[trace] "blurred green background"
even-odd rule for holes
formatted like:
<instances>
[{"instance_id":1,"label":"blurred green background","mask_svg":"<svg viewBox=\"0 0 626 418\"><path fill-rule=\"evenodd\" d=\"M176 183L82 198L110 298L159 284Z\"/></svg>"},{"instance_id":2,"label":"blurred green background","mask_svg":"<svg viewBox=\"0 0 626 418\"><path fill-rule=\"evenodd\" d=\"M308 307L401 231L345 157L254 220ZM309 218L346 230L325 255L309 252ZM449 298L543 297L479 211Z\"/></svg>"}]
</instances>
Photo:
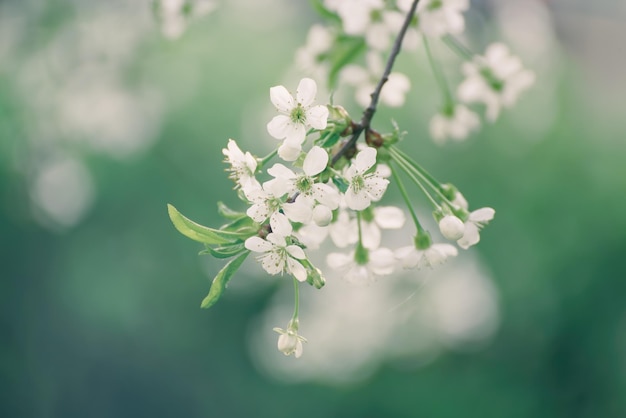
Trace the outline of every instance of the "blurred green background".
<instances>
[{"instance_id":1,"label":"blurred green background","mask_svg":"<svg viewBox=\"0 0 626 418\"><path fill-rule=\"evenodd\" d=\"M225 174L221 151L230 136L257 155L265 155L273 145L264 128L273 113L267 93L270 85L295 85L299 75L287 71L309 25L318 20L306 3L275 0L221 2L215 11L192 22L176 41L163 37L147 2L33 1L0 1L0 241L2 258L0 288L0 417L254 417L626 417L626 197L626 116L623 42L626 12L617 2L472 2L469 42L480 48L496 38L509 42L537 74L538 84L494 125L488 125L464 143L437 148L427 137L427 121L439 104L427 68L413 57L402 57L399 65L415 83L402 111L380 110L375 123L384 131L392 116L409 134L403 146L439 178L456 183L474 207L493 206L498 213L474 251L490 272L499 295L500 325L492 339L478 350L448 351L419 368L409 359L382 359L373 373L344 385L317 380L292 383L272 377L255 365L250 352L269 348L251 346L249 331L279 286L257 284L244 291L249 272L235 278L239 286L208 312L198 308L221 262L196 256L200 246L178 234L168 220L165 203L173 203L185 214L205 224L218 224L215 201L238 205ZM360 111L352 104L345 105L356 116Z\"/></svg>"}]
</instances>

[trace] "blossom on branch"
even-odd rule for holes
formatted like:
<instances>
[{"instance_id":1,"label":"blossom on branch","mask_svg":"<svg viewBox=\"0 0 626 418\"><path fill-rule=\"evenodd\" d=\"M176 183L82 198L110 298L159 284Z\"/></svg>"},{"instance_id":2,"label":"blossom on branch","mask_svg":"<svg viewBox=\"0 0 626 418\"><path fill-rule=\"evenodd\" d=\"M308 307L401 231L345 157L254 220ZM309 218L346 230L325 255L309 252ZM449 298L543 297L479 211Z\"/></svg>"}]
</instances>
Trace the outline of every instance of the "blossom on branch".
<instances>
[{"instance_id":1,"label":"blossom on branch","mask_svg":"<svg viewBox=\"0 0 626 418\"><path fill-rule=\"evenodd\" d=\"M534 83L535 77L532 71L524 69L520 59L510 53L507 46L501 43L494 43L488 47L484 56L476 56L473 61L464 63L462 69L466 79L459 85L457 95L465 103L482 102L486 107L486 118L492 122L496 120L502 107L508 108L514 104L520 94Z\"/></svg>"},{"instance_id":2,"label":"blossom on branch","mask_svg":"<svg viewBox=\"0 0 626 418\"><path fill-rule=\"evenodd\" d=\"M322 105L313 105L317 91L317 86L314 80L303 77L298 86L295 99L283 85L270 88L270 99L280 114L274 117L267 125L267 130L272 137L280 140L284 140L283 144L279 149L279 156L287 161L294 161L298 156L302 144L306 138L307 131L311 128L319 130L326 129L329 112L327 107Z\"/></svg>"},{"instance_id":3,"label":"blossom on branch","mask_svg":"<svg viewBox=\"0 0 626 418\"><path fill-rule=\"evenodd\" d=\"M377 152L375 148L367 147L358 153L354 159L351 165L345 172L345 177L349 184L349 186L345 194L345 200L348 207L353 210L362 210L368 207L372 201L377 201L381 199L390 181L381 177L377 173L369 171L376 163L376 158Z\"/></svg>"}]
</instances>

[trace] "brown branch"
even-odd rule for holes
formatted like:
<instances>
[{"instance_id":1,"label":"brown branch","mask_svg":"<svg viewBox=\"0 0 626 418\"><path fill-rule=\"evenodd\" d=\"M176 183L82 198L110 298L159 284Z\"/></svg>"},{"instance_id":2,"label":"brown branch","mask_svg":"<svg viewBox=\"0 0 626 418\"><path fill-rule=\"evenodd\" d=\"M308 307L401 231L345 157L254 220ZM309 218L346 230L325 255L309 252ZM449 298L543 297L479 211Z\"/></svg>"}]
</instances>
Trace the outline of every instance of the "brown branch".
<instances>
[{"instance_id":1,"label":"brown branch","mask_svg":"<svg viewBox=\"0 0 626 418\"><path fill-rule=\"evenodd\" d=\"M371 96L371 100L369 106L364 110L360 123L353 125L353 134L332 157L330 165L334 166L339 159L346 154L347 151L355 147L355 145L362 132L369 130L372 119L377 109L380 93L384 85L387 81L393 67L395 60L401 49L401 45L416 10L419 0L414 0L399 33L396 38L385 68L384 72Z\"/></svg>"}]
</instances>

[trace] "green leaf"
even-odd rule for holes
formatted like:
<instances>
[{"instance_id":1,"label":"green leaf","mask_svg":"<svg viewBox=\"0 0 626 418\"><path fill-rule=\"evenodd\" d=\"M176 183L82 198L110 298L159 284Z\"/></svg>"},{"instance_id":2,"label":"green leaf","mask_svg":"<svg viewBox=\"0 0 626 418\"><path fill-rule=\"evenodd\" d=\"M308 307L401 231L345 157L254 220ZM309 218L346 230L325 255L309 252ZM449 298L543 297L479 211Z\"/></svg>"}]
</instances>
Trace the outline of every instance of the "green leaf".
<instances>
[{"instance_id":1,"label":"green leaf","mask_svg":"<svg viewBox=\"0 0 626 418\"><path fill-rule=\"evenodd\" d=\"M234 244L235 245L224 246L213 248L206 246L206 249L200 252L199 254L202 255L208 254L213 256L217 258L229 258L239 254L245 250L244 243Z\"/></svg>"},{"instance_id":2,"label":"green leaf","mask_svg":"<svg viewBox=\"0 0 626 418\"><path fill-rule=\"evenodd\" d=\"M311 0L311 4L313 8L320 16L326 20L333 21L337 23L341 24L341 18L336 14L328 10L323 4L323 0Z\"/></svg>"},{"instance_id":3,"label":"green leaf","mask_svg":"<svg viewBox=\"0 0 626 418\"><path fill-rule=\"evenodd\" d=\"M203 300L201 304L201 308L206 309L211 307L218 301L225 289L228 283L234 274L239 268L251 251L246 251L226 264L218 273L214 279L208 294Z\"/></svg>"},{"instance_id":4,"label":"green leaf","mask_svg":"<svg viewBox=\"0 0 626 418\"><path fill-rule=\"evenodd\" d=\"M330 135L326 136L320 146L324 148L329 148L333 146L338 142L341 137L340 137L339 133L331 133Z\"/></svg>"},{"instance_id":5,"label":"green leaf","mask_svg":"<svg viewBox=\"0 0 626 418\"><path fill-rule=\"evenodd\" d=\"M337 186L341 193L346 193L347 189L349 188L349 184L344 180L342 178L334 177L332 179L333 183Z\"/></svg>"},{"instance_id":6,"label":"green leaf","mask_svg":"<svg viewBox=\"0 0 626 418\"><path fill-rule=\"evenodd\" d=\"M254 222L251 218L244 214L244 217L239 218L228 224L224 225L220 227L220 231L225 231L239 234L248 237L256 234L261 226Z\"/></svg>"},{"instance_id":7,"label":"green leaf","mask_svg":"<svg viewBox=\"0 0 626 418\"><path fill-rule=\"evenodd\" d=\"M222 217L233 220L241 218L245 216L246 216L246 214L242 212L238 212L231 209L222 202L221 201L217 203L218 208L218 212Z\"/></svg>"},{"instance_id":8,"label":"green leaf","mask_svg":"<svg viewBox=\"0 0 626 418\"><path fill-rule=\"evenodd\" d=\"M168 212L172 222L178 231L187 237L193 240L207 244L216 245L229 244L239 240L244 236L240 233L218 230L206 227L195 222L185 217L173 206L168 203Z\"/></svg>"}]
</instances>

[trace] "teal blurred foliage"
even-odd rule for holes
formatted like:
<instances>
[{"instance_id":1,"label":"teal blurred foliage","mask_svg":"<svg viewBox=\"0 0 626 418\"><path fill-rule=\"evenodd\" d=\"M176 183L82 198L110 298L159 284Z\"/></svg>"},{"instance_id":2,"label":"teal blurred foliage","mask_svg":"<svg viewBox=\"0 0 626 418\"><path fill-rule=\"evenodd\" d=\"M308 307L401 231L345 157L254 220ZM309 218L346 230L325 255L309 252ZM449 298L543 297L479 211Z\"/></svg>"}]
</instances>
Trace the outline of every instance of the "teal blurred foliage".
<instances>
[{"instance_id":1,"label":"teal blurred foliage","mask_svg":"<svg viewBox=\"0 0 626 418\"><path fill-rule=\"evenodd\" d=\"M197 256L202 247L178 234L168 220L166 204L171 202L194 220L217 225L216 200L238 205L223 169L221 150L231 136L259 156L269 151L263 116L269 110L268 87L280 83L296 47L304 40L304 26L315 19L305 5L291 6L293 19L277 20L281 25L252 27L246 23L262 18L224 8L192 25L180 41L167 41L153 27L124 74L127 85L148 84L159 88L169 104L155 142L144 152L126 159L113 159L72 142L60 145L81 158L93 175L96 193L94 205L78 225L65 229L47 228L37 223L30 207L27 163L40 151L32 137L33 114L14 85L16 76L29 62L25 59L77 16L74 3L59 0L40 7L31 2L0 4L0 13L11 11L35 28L17 41L8 66L0 64L0 225L2 262L0 288L0 416L7 417L343 417L626 417L626 265L626 185L624 108L602 99L603 91L592 87L580 63L565 55L553 125L538 136L510 124L516 109L464 143L438 148L427 138L427 113L413 113L422 97L414 91L402 112L381 111L375 122L385 127L391 114L409 134L403 146L438 177L455 183L475 207L496 207L496 219L485 231L476 251L492 273L501 296L502 324L490 345L470 353L449 352L424 367L415 367L410 360L389 362L367 380L345 386L310 383L288 384L266 378L251 364L247 336L250 320L264 309L275 287L262 287L253 292L227 293L209 312L198 308L222 262ZM233 279L241 284L251 279L242 273ZM251 132L250 123L257 123L258 137ZM625 83L613 87L624 92Z\"/></svg>"}]
</instances>

